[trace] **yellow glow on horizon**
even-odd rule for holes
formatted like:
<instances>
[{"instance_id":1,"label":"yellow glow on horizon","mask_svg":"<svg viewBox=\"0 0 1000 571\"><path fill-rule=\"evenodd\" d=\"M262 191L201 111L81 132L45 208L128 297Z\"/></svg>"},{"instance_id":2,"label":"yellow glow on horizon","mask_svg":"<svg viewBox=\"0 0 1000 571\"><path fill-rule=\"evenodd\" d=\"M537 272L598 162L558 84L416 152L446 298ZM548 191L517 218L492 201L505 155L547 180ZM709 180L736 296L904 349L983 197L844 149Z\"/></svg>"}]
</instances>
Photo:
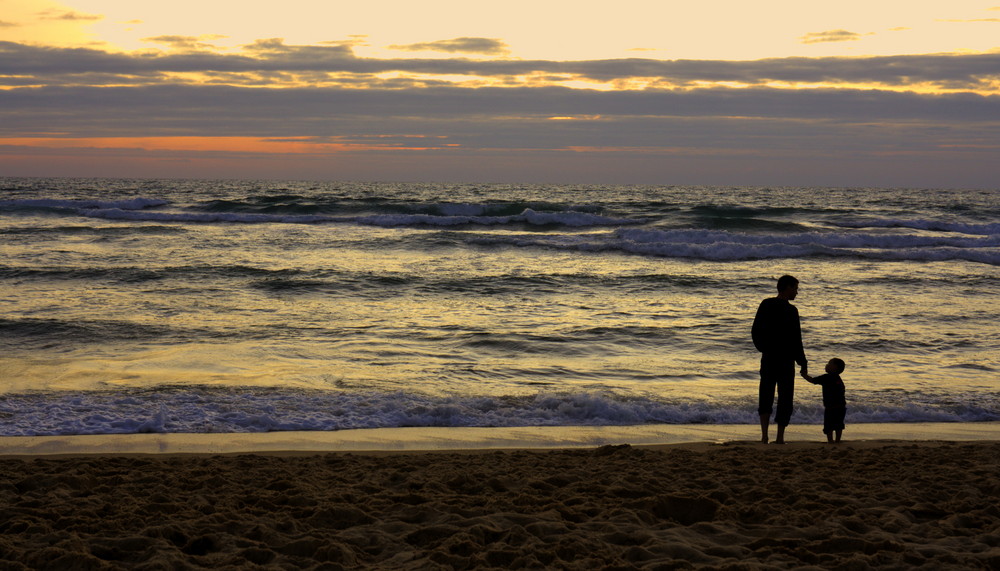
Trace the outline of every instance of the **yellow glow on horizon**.
<instances>
[{"instance_id":1,"label":"yellow glow on horizon","mask_svg":"<svg viewBox=\"0 0 1000 571\"><path fill-rule=\"evenodd\" d=\"M557 121L598 121L602 119L602 115L582 115L578 116L556 116L548 117L548 120Z\"/></svg>"}]
</instances>

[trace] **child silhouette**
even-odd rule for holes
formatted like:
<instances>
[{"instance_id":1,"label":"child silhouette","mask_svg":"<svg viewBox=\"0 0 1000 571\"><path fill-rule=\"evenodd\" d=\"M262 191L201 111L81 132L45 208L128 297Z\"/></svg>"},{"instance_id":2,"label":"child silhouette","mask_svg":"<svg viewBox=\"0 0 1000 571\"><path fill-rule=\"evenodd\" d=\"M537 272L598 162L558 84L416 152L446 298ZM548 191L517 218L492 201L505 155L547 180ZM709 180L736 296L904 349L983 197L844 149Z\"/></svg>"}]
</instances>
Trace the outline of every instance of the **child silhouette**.
<instances>
[{"instance_id":1,"label":"child silhouette","mask_svg":"<svg viewBox=\"0 0 1000 571\"><path fill-rule=\"evenodd\" d=\"M846 414L846 406L845 387L840 375L845 369L845 362L838 358L832 358L825 367L826 374L814 378L803 372L802 376L811 383L821 385L824 409L824 425L823 432L827 435L828 443L840 443Z\"/></svg>"}]
</instances>

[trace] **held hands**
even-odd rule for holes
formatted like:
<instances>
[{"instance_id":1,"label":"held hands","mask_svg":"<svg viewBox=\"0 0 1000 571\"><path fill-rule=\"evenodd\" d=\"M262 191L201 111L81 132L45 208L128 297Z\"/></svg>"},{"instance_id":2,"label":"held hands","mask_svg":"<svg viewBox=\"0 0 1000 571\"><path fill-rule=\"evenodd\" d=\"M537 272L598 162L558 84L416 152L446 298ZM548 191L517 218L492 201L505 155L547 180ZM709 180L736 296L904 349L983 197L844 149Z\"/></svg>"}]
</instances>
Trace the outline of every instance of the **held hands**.
<instances>
[{"instance_id":1,"label":"held hands","mask_svg":"<svg viewBox=\"0 0 1000 571\"><path fill-rule=\"evenodd\" d=\"M800 374L804 379L808 381L812 381L813 377L808 374L808 371L807 366L803 365L800 370Z\"/></svg>"}]
</instances>

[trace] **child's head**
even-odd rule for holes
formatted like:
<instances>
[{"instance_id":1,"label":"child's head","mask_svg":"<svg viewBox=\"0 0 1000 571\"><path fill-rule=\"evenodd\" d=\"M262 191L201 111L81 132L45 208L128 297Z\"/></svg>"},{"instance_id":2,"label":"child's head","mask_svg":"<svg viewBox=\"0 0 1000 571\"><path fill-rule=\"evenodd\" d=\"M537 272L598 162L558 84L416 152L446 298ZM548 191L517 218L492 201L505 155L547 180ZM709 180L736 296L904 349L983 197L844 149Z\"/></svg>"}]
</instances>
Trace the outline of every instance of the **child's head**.
<instances>
[{"instance_id":1,"label":"child's head","mask_svg":"<svg viewBox=\"0 0 1000 571\"><path fill-rule=\"evenodd\" d=\"M838 358L832 358L827 364L825 368L827 373L836 374L840 375L844 371L846 366L844 361Z\"/></svg>"}]
</instances>

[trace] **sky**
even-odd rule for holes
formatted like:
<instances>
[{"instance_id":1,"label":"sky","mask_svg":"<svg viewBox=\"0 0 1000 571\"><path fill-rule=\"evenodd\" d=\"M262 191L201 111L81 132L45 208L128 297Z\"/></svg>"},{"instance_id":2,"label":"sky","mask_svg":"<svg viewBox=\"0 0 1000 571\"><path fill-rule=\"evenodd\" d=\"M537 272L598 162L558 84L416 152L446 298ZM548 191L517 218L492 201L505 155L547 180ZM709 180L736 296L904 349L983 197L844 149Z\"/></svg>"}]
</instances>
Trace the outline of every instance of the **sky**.
<instances>
[{"instance_id":1,"label":"sky","mask_svg":"<svg viewBox=\"0 0 1000 571\"><path fill-rule=\"evenodd\" d=\"M616 2L426 0L346 2L331 0L236 1L0 0L0 176L75 176L602 184L663 184L1000 188L1000 0L935 2L871 1L620 0Z\"/></svg>"}]
</instances>

